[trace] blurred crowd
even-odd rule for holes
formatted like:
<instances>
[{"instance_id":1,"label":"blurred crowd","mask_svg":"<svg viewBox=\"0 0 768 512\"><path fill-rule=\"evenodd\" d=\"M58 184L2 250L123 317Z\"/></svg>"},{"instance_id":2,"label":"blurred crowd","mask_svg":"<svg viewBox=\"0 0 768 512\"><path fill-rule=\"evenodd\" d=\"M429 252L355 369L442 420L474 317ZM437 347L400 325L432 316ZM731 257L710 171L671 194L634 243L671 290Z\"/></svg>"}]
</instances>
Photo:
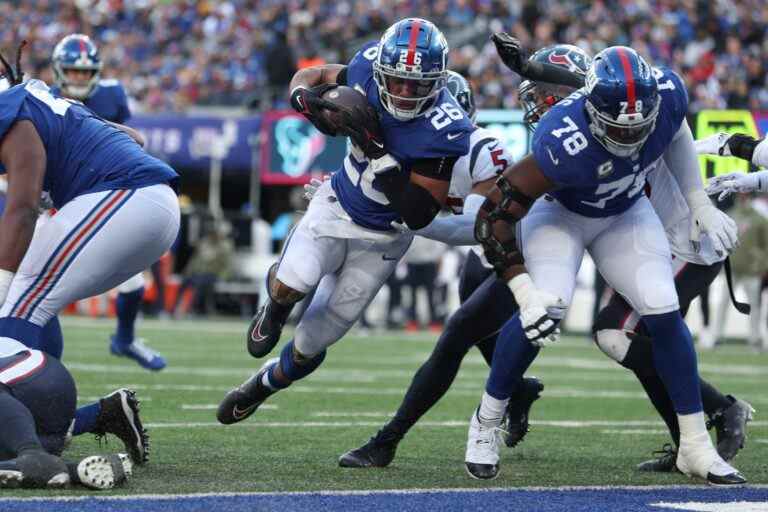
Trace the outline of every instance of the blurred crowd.
<instances>
[{"instance_id":1,"label":"blurred crowd","mask_svg":"<svg viewBox=\"0 0 768 512\"><path fill-rule=\"evenodd\" d=\"M78 31L92 36L100 48L105 62L105 76L118 78L125 84L141 111L183 111L191 105L244 105L261 109L285 102L287 82L297 68L321 62L347 62L360 43L379 37L392 22L411 15L431 19L445 32L452 47L450 67L469 76L476 87L479 108L517 108L517 77L503 68L487 38L489 32L504 30L517 36L532 49L561 41L576 44L593 54L607 46L621 43L634 47L656 64L670 65L683 74L690 91L692 111L707 108L735 108L768 109L768 85L765 80L768 63L768 4L765 0L611 0L590 2L579 0L338 0L66 0L7 0L0 3L0 47L7 52L23 37L31 43L26 69L40 78L51 80L50 57L54 45L62 36Z\"/></svg>"}]
</instances>

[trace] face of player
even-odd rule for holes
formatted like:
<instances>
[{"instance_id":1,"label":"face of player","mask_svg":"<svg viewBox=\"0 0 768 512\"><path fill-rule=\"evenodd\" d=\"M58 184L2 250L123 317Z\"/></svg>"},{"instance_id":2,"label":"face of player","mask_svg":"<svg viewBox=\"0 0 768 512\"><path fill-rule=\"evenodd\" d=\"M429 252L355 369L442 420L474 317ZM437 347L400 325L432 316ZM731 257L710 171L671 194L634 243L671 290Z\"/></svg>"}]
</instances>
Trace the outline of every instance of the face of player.
<instances>
[{"instance_id":1,"label":"face of player","mask_svg":"<svg viewBox=\"0 0 768 512\"><path fill-rule=\"evenodd\" d=\"M96 72L91 70L73 69L67 69L63 71L68 83L75 86L88 86L89 82L93 77Z\"/></svg>"},{"instance_id":2,"label":"face of player","mask_svg":"<svg viewBox=\"0 0 768 512\"><path fill-rule=\"evenodd\" d=\"M392 96L391 100L396 108L404 110L412 110L417 108L418 100L423 98L429 94L434 83L432 80L416 80L390 76L386 77L388 91Z\"/></svg>"}]
</instances>

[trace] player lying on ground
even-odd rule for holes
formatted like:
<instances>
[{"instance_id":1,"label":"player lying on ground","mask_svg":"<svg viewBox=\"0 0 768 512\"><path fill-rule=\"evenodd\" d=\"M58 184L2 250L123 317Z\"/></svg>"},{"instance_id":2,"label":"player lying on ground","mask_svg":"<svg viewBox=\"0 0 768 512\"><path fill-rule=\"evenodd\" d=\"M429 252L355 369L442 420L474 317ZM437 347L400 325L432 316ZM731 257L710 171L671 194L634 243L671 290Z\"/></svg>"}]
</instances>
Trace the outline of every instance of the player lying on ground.
<instances>
[{"instance_id":1,"label":"player lying on ground","mask_svg":"<svg viewBox=\"0 0 768 512\"><path fill-rule=\"evenodd\" d=\"M476 478L494 478L498 473L498 429L508 400L520 387L523 375L543 345L551 341L554 322L561 318L571 298L583 252L588 250L604 278L640 314L654 341L653 360L674 405L681 432L676 466L683 472L721 485L742 484L746 479L718 455L706 431L696 361L691 336L680 313L670 261L671 255L662 225L642 191L647 177L663 160L672 172L693 215L691 238L700 243L701 234L722 235L713 240L718 251L729 252L737 242L735 228L710 202L703 190L691 134L686 122L687 96L681 79L671 70L654 70L629 47L611 47L598 54L586 75L586 87L560 102L541 119L533 141L534 153L505 171L478 215L477 232L489 259L509 281L521 310L503 328L498 338L491 371L481 404L472 416L468 435L466 468ZM522 218L519 245L515 235L517 222ZM532 202L546 193L545 201Z\"/></svg>"},{"instance_id":2,"label":"player lying on ground","mask_svg":"<svg viewBox=\"0 0 768 512\"><path fill-rule=\"evenodd\" d=\"M429 225L447 199L454 162L468 152L472 123L445 88L448 46L441 32L427 20L412 18L400 21L388 29L379 42L367 43L347 65L332 64L300 70L291 81L291 100L294 107L324 133L350 136L352 144L340 170L317 191L301 221L289 236L278 264L268 274L269 301L256 315L247 332L247 348L254 357L265 357L279 341L282 326L295 303L315 288L316 293L297 326L293 339L284 347L277 362L268 361L258 373L225 396L218 409L218 421L228 424L240 421L252 414L269 396L310 374L322 363L328 347L343 337L357 320L394 269L409 246L413 235L393 228L390 223L400 219L413 230ZM338 85L350 86L363 94L353 92Z\"/></svg>"},{"instance_id":3,"label":"player lying on ground","mask_svg":"<svg viewBox=\"0 0 768 512\"><path fill-rule=\"evenodd\" d=\"M125 482L132 472L132 463L127 454L100 455L88 457L69 464L59 457L68 440L68 430L74 419L76 400L75 383L68 371L59 360L38 350L31 349L6 337L0 344L0 464L0 488L62 488L72 484L79 484L92 489L108 489ZM118 390L112 395L123 398L133 395L127 390ZM102 409L102 414L111 414L112 402Z\"/></svg>"},{"instance_id":4,"label":"player lying on ground","mask_svg":"<svg viewBox=\"0 0 768 512\"><path fill-rule=\"evenodd\" d=\"M0 93L0 170L6 172L8 182L6 207L0 222L0 341L15 341L59 359L62 349L61 339L48 339L44 327L66 304L108 291L151 264L171 246L178 232L179 210L175 192L179 176L168 165L144 152L138 143L140 136L132 129L104 121L79 103L53 96L47 86L39 80L23 81L18 65L15 71L3 60L6 77L13 87ZM135 463L143 463L147 457L146 437L138 422L137 405L130 396L115 396L123 416L120 422L103 424L102 401L77 409L73 434L110 432L121 437ZM58 212L35 231L39 201L42 191L48 195Z\"/></svg>"}]
</instances>

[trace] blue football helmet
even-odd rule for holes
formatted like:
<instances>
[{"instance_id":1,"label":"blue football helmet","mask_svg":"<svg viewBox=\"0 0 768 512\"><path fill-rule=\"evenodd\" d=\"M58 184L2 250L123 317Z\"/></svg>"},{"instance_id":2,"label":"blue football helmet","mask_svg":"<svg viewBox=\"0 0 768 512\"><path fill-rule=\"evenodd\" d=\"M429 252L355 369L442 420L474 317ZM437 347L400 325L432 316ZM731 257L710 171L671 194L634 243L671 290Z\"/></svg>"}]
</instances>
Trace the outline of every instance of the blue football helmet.
<instances>
[{"instance_id":1,"label":"blue football helmet","mask_svg":"<svg viewBox=\"0 0 768 512\"><path fill-rule=\"evenodd\" d=\"M89 96L99 81L102 65L97 47L88 36L81 34L72 34L63 38L56 46L53 52L52 58L55 82L65 96L83 100ZM66 75L68 70L82 70L91 72L90 78L83 81L74 81Z\"/></svg>"},{"instance_id":2,"label":"blue football helmet","mask_svg":"<svg viewBox=\"0 0 768 512\"><path fill-rule=\"evenodd\" d=\"M376 57L373 63L373 72L382 104L387 111L398 120L410 120L422 114L445 85L447 77L447 59L449 48L444 35L429 21L418 18L409 18L400 21L389 27L380 40Z\"/></svg>"},{"instance_id":3,"label":"blue football helmet","mask_svg":"<svg viewBox=\"0 0 768 512\"><path fill-rule=\"evenodd\" d=\"M519 99L524 111L523 122L529 130L534 131L540 118L553 106L573 92L573 88L567 86L524 80L520 85L518 91ZM584 75L591 65L592 59L586 52L577 46L566 44L558 44L541 48L529 57L529 61L539 62L566 68L570 71Z\"/></svg>"},{"instance_id":4,"label":"blue football helmet","mask_svg":"<svg viewBox=\"0 0 768 512\"><path fill-rule=\"evenodd\" d=\"M659 113L660 103L657 82L653 75L652 68L631 48L620 46L614 46L601 51L595 58L585 77L585 86L587 93L585 105L590 121L590 130L597 140L611 153L617 156L626 158L635 156L653 131Z\"/></svg>"},{"instance_id":5,"label":"blue football helmet","mask_svg":"<svg viewBox=\"0 0 768 512\"><path fill-rule=\"evenodd\" d=\"M449 91L454 97L470 119L474 122L476 117L476 109L473 91L470 83L460 74L449 69L448 73L446 86Z\"/></svg>"}]
</instances>

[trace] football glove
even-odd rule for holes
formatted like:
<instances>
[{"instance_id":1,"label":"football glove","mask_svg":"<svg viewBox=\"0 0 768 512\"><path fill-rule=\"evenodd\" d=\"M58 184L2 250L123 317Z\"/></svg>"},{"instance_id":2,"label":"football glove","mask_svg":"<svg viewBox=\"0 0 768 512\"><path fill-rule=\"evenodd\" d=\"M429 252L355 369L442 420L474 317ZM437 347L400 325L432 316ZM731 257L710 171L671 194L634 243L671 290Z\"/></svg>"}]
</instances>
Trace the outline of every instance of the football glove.
<instances>
[{"instance_id":1,"label":"football glove","mask_svg":"<svg viewBox=\"0 0 768 512\"><path fill-rule=\"evenodd\" d=\"M290 103L293 108L307 119L321 132L330 136L337 136L337 130L324 116L323 110L327 110L333 112L338 112L341 107L321 98L324 93L337 87L337 84L323 84L315 87L309 88L302 86L295 87L290 95Z\"/></svg>"},{"instance_id":2,"label":"football glove","mask_svg":"<svg viewBox=\"0 0 768 512\"><path fill-rule=\"evenodd\" d=\"M736 223L727 215L713 205L703 190L698 190L690 193L686 199L691 212L691 218L690 239L694 249L699 253L701 236L704 232L711 240L716 254L722 256L733 251L738 245L738 231Z\"/></svg>"},{"instance_id":3,"label":"football glove","mask_svg":"<svg viewBox=\"0 0 768 512\"><path fill-rule=\"evenodd\" d=\"M734 156L751 162L756 148L760 142L752 137L744 134L732 134L721 132L694 142L695 149L698 154L707 154L723 156Z\"/></svg>"},{"instance_id":4,"label":"football glove","mask_svg":"<svg viewBox=\"0 0 768 512\"><path fill-rule=\"evenodd\" d=\"M325 176L321 179L315 178L311 178L310 183L304 185L304 198L311 202L318 189L322 186L324 182L330 179L330 176Z\"/></svg>"},{"instance_id":5,"label":"football glove","mask_svg":"<svg viewBox=\"0 0 768 512\"><path fill-rule=\"evenodd\" d=\"M753 173L742 173L738 172L725 175L716 176L710 179L706 188L706 193L710 195L719 194L718 201L722 201L734 192L738 193L763 192L768 191L768 171L761 171Z\"/></svg>"},{"instance_id":6,"label":"football glove","mask_svg":"<svg viewBox=\"0 0 768 512\"><path fill-rule=\"evenodd\" d=\"M352 141L366 156L370 160L379 159L387 154L382 131L380 126L378 114L372 106L368 105L364 108L357 106L353 108L342 108L339 113L340 115L340 122L339 133L348 136Z\"/></svg>"},{"instance_id":7,"label":"football glove","mask_svg":"<svg viewBox=\"0 0 768 512\"><path fill-rule=\"evenodd\" d=\"M492 34L491 39L495 46L498 54L505 65L511 70L521 75L525 76L528 65L528 59L520 41L516 38L504 32L500 32Z\"/></svg>"},{"instance_id":8,"label":"football glove","mask_svg":"<svg viewBox=\"0 0 768 512\"><path fill-rule=\"evenodd\" d=\"M520 318L526 337L530 343L539 347L543 347L553 344L559 339L560 331L558 326L560 319L564 317L566 309L565 301L549 293L536 288L529 275L524 273L516 276L509 282L509 286L520 308Z\"/></svg>"}]
</instances>

